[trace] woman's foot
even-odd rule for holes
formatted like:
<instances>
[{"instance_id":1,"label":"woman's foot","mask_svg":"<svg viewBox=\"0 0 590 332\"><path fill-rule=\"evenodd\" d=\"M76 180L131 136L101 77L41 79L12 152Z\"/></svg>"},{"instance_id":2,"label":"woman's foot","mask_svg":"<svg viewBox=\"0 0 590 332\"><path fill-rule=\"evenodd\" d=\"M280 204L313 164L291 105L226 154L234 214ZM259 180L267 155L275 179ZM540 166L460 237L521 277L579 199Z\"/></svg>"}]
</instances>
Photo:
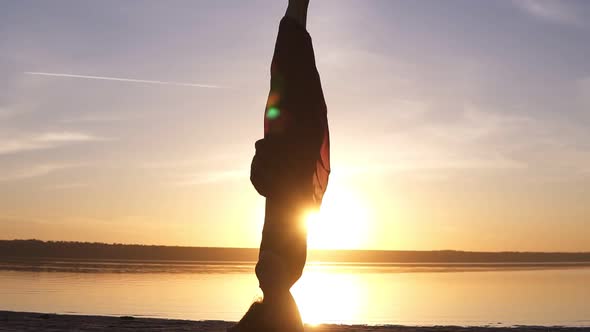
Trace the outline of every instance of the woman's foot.
<instances>
[{"instance_id":1,"label":"woman's foot","mask_svg":"<svg viewBox=\"0 0 590 332\"><path fill-rule=\"evenodd\" d=\"M289 0L289 4L285 16L293 19L299 23L302 27L306 28L307 14L308 8L310 0Z\"/></svg>"}]
</instances>

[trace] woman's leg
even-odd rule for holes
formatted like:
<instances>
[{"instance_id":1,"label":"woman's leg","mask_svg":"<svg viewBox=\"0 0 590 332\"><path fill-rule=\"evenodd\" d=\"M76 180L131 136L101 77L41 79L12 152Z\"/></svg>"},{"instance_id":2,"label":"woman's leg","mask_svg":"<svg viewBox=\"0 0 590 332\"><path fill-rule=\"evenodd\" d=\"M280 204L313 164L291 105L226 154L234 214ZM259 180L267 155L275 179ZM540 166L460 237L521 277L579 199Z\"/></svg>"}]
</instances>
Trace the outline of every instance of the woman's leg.
<instances>
[{"instance_id":1,"label":"woman's leg","mask_svg":"<svg viewBox=\"0 0 590 332\"><path fill-rule=\"evenodd\" d=\"M309 0L289 0L289 4L285 16L293 19L299 23L303 28L306 28L307 17L307 13L309 4Z\"/></svg>"}]
</instances>

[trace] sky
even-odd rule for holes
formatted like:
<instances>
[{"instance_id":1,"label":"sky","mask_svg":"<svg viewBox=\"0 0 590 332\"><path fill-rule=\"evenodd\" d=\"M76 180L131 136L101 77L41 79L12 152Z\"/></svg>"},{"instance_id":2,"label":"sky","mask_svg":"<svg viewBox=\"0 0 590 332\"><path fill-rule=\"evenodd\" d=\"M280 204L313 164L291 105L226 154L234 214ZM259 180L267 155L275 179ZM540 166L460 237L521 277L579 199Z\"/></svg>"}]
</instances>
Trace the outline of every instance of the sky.
<instances>
[{"instance_id":1,"label":"sky","mask_svg":"<svg viewBox=\"0 0 590 332\"><path fill-rule=\"evenodd\" d=\"M590 251L590 1L472 1L312 0L308 21L328 106L332 149L332 174L320 216L310 219L310 247L395 250ZM264 203L249 182L249 168L256 140L262 137L262 119L269 86L269 67L278 25L287 1L267 0L179 1L30 1L2 2L0 16L0 238L85 241L200 246L256 247L260 240Z\"/></svg>"}]
</instances>

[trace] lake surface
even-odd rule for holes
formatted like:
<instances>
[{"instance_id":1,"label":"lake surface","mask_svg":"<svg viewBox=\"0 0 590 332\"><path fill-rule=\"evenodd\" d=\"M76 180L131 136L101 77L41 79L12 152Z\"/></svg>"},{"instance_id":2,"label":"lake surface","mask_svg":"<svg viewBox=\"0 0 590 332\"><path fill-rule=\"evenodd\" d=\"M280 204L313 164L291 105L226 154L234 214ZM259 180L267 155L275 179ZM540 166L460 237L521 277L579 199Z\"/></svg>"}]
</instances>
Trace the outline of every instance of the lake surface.
<instances>
[{"instance_id":1,"label":"lake surface","mask_svg":"<svg viewBox=\"0 0 590 332\"><path fill-rule=\"evenodd\" d=\"M411 264L309 264L302 278L292 289L305 321L311 323L434 325L543 325L590 326L590 269L587 265L571 266L533 264L529 265ZM0 262L0 310L79 314L122 315L200 320L238 320L253 300L260 296L251 263L116 262L40 261L34 262Z\"/></svg>"}]
</instances>

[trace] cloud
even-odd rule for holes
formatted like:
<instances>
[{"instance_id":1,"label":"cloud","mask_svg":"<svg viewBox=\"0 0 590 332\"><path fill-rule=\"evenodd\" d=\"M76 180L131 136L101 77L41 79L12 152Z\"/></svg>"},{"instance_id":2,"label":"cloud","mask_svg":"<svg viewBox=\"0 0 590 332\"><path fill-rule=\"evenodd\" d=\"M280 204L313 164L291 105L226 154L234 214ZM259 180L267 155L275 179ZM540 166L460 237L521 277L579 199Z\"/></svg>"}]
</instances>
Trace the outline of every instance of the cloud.
<instances>
[{"instance_id":1,"label":"cloud","mask_svg":"<svg viewBox=\"0 0 590 332\"><path fill-rule=\"evenodd\" d=\"M191 186L227 182L239 180L248 180L249 174L249 168L240 168L241 165L249 165L252 151L240 148L236 149L229 148L225 150L234 152L221 153L217 152L203 153L200 158L154 160L139 163L136 167L139 167L153 173L157 177L165 176L164 184L176 186Z\"/></svg>"},{"instance_id":2,"label":"cloud","mask_svg":"<svg viewBox=\"0 0 590 332\"><path fill-rule=\"evenodd\" d=\"M0 119L10 117L17 113L15 110L3 107L0 107Z\"/></svg>"},{"instance_id":3,"label":"cloud","mask_svg":"<svg viewBox=\"0 0 590 332\"><path fill-rule=\"evenodd\" d=\"M101 80L122 82L135 83L178 86L217 89L224 88L217 85L201 84L193 83L173 82L169 81L149 80L126 78L100 76L80 75L76 74L58 73L36 72L23 72L27 75L44 76L52 77L69 78L80 79Z\"/></svg>"},{"instance_id":4,"label":"cloud","mask_svg":"<svg viewBox=\"0 0 590 332\"><path fill-rule=\"evenodd\" d=\"M64 190L73 189L90 186L86 183L63 183L61 184L57 184L49 186L48 186L44 189L49 190Z\"/></svg>"},{"instance_id":5,"label":"cloud","mask_svg":"<svg viewBox=\"0 0 590 332\"><path fill-rule=\"evenodd\" d=\"M234 170L217 171L209 172L205 172L186 176L182 179L178 181L172 183L179 186L186 186L208 184L230 181L241 179L247 179L249 175L249 170L245 169L238 169Z\"/></svg>"},{"instance_id":6,"label":"cloud","mask_svg":"<svg viewBox=\"0 0 590 332\"><path fill-rule=\"evenodd\" d=\"M0 176L0 182L14 181L44 176L54 172L66 169L78 167L83 166L83 164L61 164L57 163L55 164L49 163L51 164L46 164L34 165L27 168L23 168L13 172L3 172Z\"/></svg>"},{"instance_id":7,"label":"cloud","mask_svg":"<svg viewBox=\"0 0 590 332\"><path fill-rule=\"evenodd\" d=\"M436 110L428 113L423 122L412 123L401 129L397 127L391 131L371 137L371 144L379 149L366 148L352 141L342 151L355 151L355 157L334 164L333 171L345 176L390 174L398 172L420 174L429 173L442 175L472 172L504 175L509 173L520 174L527 172L527 178L542 180L554 174L567 174L569 179L584 171L590 164L590 151L584 142L588 142L588 132L584 126L562 118L556 118L539 114L527 114L514 109L499 110L494 107L465 103L462 107L458 105L462 112L459 116L448 119L432 117L436 115ZM340 156L338 145L334 145L334 156ZM389 152L384 155L382 146Z\"/></svg>"},{"instance_id":8,"label":"cloud","mask_svg":"<svg viewBox=\"0 0 590 332\"><path fill-rule=\"evenodd\" d=\"M581 79L578 83L579 93L582 103L587 110L590 109L590 77L588 77Z\"/></svg>"},{"instance_id":9,"label":"cloud","mask_svg":"<svg viewBox=\"0 0 590 332\"><path fill-rule=\"evenodd\" d=\"M584 25L584 20L580 18L576 11L576 9L569 5L565 1L549 0L514 0L513 3L521 10L530 15L540 19L552 22L573 25Z\"/></svg>"},{"instance_id":10,"label":"cloud","mask_svg":"<svg viewBox=\"0 0 590 332\"><path fill-rule=\"evenodd\" d=\"M61 123L68 123L66 124L75 123L99 123L112 122L116 122L138 118L140 116L133 114L87 114L84 115L67 118L60 120Z\"/></svg>"},{"instance_id":11,"label":"cloud","mask_svg":"<svg viewBox=\"0 0 590 332\"><path fill-rule=\"evenodd\" d=\"M358 165L350 167L342 167L333 171L344 176L351 176L368 174L375 175L385 173L390 173L414 171L469 170L473 170L477 169L484 170L500 170L521 169L527 167L524 163L497 155L493 155L486 158L481 158L465 156L433 156L429 158L419 159L402 159L388 163L378 163L370 165Z\"/></svg>"},{"instance_id":12,"label":"cloud","mask_svg":"<svg viewBox=\"0 0 590 332\"><path fill-rule=\"evenodd\" d=\"M60 132L58 133L48 133L38 136L37 140L40 142L54 143L55 142L79 142L95 140L98 138L87 134L71 132Z\"/></svg>"},{"instance_id":13,"label":"cloud","mask_svg":"<svg viewBox=\"0 0 590 332\"><path fill-rule=\"evenodd\" d=\"M332 171L332 176L353 177L366 176L380 177L386 174L412 174L413 178L423 178L426 174L428 179L447 179L449 175L458 172L474 171L481 172L493 172L514 171L524 169L528 167L526 163L503 155L499 153L491 153L488 155L475 155L467 151L448 151L433 149L432 150L412 151L414 153L408 153L401 147L396 155L386 160L379 160L369 163L359 163L349 162L342 166L335 166Z\"/></svg>"},{"instance_id":14,"label":"cloud","mask_svg":"<svg viewBox=\"0 0 590 332\"><path fill-rule=\"evenodd\" d=\"M103 141L108 139L94 136L89 134L76 132L50 132L27 137L7 139L2 140L0 143L0 155L17 153L27 151L48 149L70 144L95 141Z\"/></svg>"},{"instance_id":15,"label":"cloud","mask_svg":"<svg viewBox=\"0 0 590 332\"><path fill-rule=\"evenodd\" d=\"M254 152L253 148L246 149L241 146L237 146L231 145L223 149L229 152L204 152L199 158L154 160L143 162L137 166L145 169L164 170L183 170L194 169L197 167L203 168L208 166L217 167L222 164L224 165L233 163L248 164Z\"/></svg>"}]
</instances>

